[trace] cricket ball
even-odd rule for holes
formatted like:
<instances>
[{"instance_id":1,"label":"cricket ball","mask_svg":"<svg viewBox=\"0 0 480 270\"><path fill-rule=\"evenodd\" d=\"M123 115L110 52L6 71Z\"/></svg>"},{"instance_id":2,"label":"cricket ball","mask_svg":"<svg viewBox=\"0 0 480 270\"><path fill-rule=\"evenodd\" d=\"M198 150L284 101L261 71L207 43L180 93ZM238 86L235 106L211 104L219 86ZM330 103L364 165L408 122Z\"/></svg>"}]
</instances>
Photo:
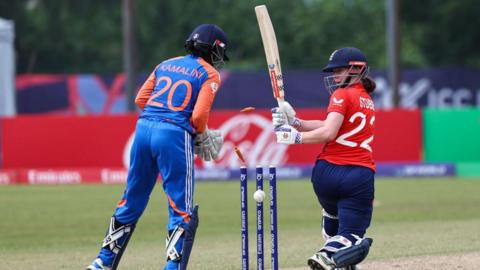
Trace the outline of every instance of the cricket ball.
<instances>
[{"instance_id":1,"label":"cricket ball","mask_svg":"<svg viewBox=\"0 0 480 270\"><path fill-rule=\"evenodd\" d=\"M253 195L254 200L258 202L263 202L264 198L265 200L266 195L264 191L262 190L257 190Z\"/></svg>"}]
</instances>

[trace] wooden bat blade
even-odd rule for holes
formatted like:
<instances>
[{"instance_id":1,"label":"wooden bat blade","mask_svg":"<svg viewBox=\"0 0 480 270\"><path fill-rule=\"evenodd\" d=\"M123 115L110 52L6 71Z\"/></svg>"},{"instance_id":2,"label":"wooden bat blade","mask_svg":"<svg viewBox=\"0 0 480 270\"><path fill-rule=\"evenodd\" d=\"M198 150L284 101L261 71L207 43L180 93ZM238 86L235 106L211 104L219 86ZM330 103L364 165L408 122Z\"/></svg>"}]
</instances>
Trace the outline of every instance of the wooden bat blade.
<instances>
[{"instance_id":1,"label":"wooden bat blade","mask_svg":"<svg viewBox=\"0 0 480 270\"><path fill-rule=\"evenodd\" d=\"M280 103L284 101L284 94L283 77L281 69L280 59L278 47L276 37L272 23L267 9L265 5L255 6L255 11L260 31L266 57L267 64L269 72L269 76L271 81L273 93L274 96L277 100Z\"/></svg>"}]
</instances>

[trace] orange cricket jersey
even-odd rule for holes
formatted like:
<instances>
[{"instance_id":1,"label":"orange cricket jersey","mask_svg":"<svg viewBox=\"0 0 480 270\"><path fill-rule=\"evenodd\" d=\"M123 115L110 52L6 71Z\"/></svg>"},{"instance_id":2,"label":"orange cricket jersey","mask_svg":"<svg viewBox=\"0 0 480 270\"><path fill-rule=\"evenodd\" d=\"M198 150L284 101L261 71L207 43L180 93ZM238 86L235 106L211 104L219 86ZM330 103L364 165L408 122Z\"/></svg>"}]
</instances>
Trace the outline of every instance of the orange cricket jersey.
<instances>
[{"instance_id":1,"label":"orange cricket jersey","mask_svg":"<svg viewBox=\"0 0 480 270\"><path fill-rule=\"evenodd\" d=\"M364 88L362 84L358 83L346 88L342 88L338 89L331 95L327 112L338 112L345 116L342 124L335 139L325 144L321 153L317 158L339 165L355 165L367 167L375 171L375 165L372 154L373 150L371 144L374 137L375 111L374 104L370 96Z\"/></svg>"}]
</instances>

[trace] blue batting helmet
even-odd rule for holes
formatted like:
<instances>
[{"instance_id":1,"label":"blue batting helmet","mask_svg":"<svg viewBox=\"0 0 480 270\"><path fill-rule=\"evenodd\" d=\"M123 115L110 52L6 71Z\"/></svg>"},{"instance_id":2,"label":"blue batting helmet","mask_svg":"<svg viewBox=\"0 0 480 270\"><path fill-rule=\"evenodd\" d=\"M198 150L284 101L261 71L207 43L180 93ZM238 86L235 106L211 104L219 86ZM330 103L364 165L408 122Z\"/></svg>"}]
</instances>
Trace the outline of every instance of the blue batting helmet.
<instances>
[{"instance_id":1,"label":"blue batting helmet","mask_svg":"<svg viewBox=\"0 0 480 270\"><path fill-rule=\"evenodd\" d=\"M365 55L358 49L353 47L346 47L334 51L330 56L329 61L326 67L321 71L326 72L333 72L333 69L339 68L343 68L351 66L358 62L362 63L363 65L367 65L367 59Z\"/></svg>"},{"instance_id":2,"label":"blue batting helmet","mask_svg":"<svg viewBox=\"0 0 480 270\"><path fill-rule=\"evenodd\" d=\"M201 24L195 28L189 36L186 41L185 46L188 52L191 52L200 56L210 63L215 65L217 67L223 65L224 61L228 61L229 59L226 53L227 46L228 42L227 36L223 30L216 25L212 24Z\"/></svg>"},{"instance_id":3,"label":"blue batting helmet","mask_svg":"<svg viewBox=\"0 0 480 270\"><path fill-rule=\"evenodd\" d=\"M348 70L346 74L336 74L324 77L324 83L327 90L331 93L339 88L343 88L347 87L352 84L360 81L368 75L369 69L366 57L359 49L352 47L346 47L334 51L330 56L327 66L321 71L326 72L332 72L336 69L347 68Z\"/></svg>"}]
</instances>

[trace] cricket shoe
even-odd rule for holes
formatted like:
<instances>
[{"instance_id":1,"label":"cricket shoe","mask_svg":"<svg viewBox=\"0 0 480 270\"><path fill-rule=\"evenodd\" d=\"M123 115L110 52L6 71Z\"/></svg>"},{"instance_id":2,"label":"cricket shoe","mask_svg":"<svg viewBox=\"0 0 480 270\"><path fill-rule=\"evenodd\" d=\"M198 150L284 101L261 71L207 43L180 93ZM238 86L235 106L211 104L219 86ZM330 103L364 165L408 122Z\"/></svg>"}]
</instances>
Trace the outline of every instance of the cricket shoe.
<instances>
[{"instance_id":1,"label":"cricket shoe","mask_svg":"<svg viewBox=\"0 0 480 270\"><path fill-rule=\"evenodd\" d=\"M100 258L96 258L86 269L87 270L111 270L111 267L104 266L102 260Z\"/></svg>"},{"instance_id":2,"label":"cricket shoe","mask_svg":"<svg viewBox=\"0 0 480 270\"><path fill-rule=\"evenodd\" d=\"M361 268L355 265L350 265L352 266L341 267L333 268L333 270L360 270Z\"/></svg>"},{"instance_id":3,"label":"cricket shoe","mask_svg":"<svg viewBox=\"0 0 480 270\"><path fill-rule=\"evenodd\" d=\"M334 263L328 256L325 252L318 252L313 255L313 256L309 258L307 262L309 266L312 270L332 270L336 269Z\"/></svg>"}]
</instances>

